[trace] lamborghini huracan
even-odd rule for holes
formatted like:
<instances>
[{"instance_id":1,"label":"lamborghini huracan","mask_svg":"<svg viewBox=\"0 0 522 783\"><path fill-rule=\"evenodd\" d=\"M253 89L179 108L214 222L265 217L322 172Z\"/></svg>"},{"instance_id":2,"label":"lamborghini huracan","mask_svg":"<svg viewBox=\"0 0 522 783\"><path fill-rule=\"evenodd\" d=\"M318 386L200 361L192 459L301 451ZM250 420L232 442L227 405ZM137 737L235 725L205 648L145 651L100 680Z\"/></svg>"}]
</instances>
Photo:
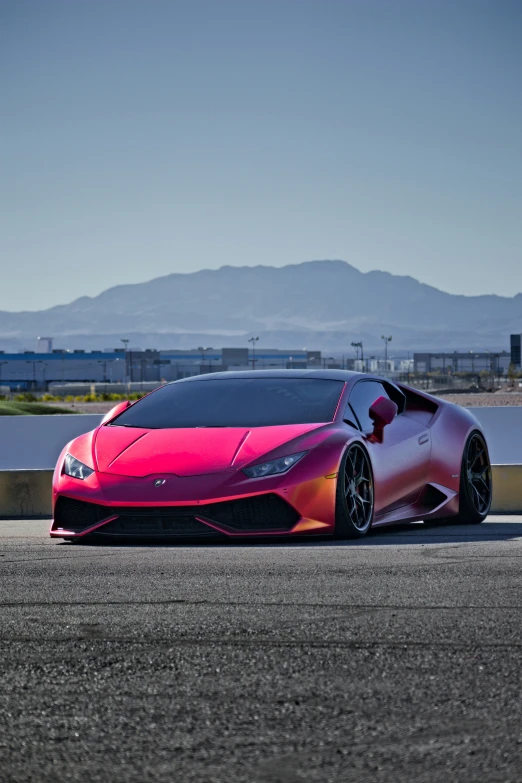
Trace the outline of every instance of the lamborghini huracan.
<instances>
[{"instance_id":1,"label":"lamborghini huracan","mask_svg":"<svg viewBox=\"0 0 522 783\"><path fill-rule=\"evenodd\" d=\"M491 468L485 436L477 421L467 410L404 385L377 376L338 370L278 370L210 373L165 384L138 401L118 403L95 430L70 441L59 458L53 478L53 519L50 535L64 539L141 537L182 538L330 534L342 539L363 537L371 528L409 521L452 518L457 523L482 523L490 510L492 491Z\"/></svg>"}]
</instances>

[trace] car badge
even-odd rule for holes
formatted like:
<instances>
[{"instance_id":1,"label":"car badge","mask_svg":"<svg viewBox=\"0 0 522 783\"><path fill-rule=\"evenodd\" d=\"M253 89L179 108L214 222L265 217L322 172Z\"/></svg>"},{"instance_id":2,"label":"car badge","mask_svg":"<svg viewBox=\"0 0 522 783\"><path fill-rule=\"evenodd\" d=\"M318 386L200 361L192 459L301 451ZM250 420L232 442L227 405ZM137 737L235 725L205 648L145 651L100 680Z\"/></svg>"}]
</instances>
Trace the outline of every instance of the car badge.
<instances>
[{"instance_id":1,"label":"car badge","mask_svg":"<svg viewBox=\"0 0 522 783\"><path fill-rule=\"evenodd\" d=\"M163 479L156 479L154 482L154 486L157 487L159 487L165 484L167 480Z\"/></svg>"}]
</instances>

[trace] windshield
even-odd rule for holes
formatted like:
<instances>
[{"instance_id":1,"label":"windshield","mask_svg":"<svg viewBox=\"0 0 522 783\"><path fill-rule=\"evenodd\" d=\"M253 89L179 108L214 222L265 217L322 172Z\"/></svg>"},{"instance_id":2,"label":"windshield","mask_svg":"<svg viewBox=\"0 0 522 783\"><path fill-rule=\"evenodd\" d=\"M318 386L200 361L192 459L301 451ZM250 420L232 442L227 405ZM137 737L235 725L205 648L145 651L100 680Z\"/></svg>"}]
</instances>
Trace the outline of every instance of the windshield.
<instances>
[{"instance_id":1,"label":"windshield","mask_svg":"<svg viewBox=\"0 0 522 783\"><path fill-rule=\"evenodd\" d=\"M289 424L318 423L332 421L344 385L342 381L320 379L278 378L240 379L239 378L176 383L164 386L136 403L119 415L111 424L117 426L126 426L151 429L206 427L256 427Z\"/></svg>"}]
</instances>

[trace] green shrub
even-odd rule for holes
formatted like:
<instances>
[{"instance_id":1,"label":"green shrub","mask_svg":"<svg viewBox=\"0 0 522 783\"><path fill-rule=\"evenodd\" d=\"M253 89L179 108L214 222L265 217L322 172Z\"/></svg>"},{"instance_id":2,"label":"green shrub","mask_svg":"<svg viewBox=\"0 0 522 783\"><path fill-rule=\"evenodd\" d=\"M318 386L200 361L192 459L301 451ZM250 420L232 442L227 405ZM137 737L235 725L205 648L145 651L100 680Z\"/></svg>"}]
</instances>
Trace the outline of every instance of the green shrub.
<instances>
[{"instance_id":1,"label":"green shrub","mask_svg":"<svg viewBox=\"0 0 522 783\"><path fill-rule=\"evenodd\" d=\"M58 406L50 406L43 403L34 402L0 401L0 416L4 416L9 415L13 416L26 415L45 415L68 414L73 414L76 412L69 409L64 409Z\"/></svg>"}]
</instances>

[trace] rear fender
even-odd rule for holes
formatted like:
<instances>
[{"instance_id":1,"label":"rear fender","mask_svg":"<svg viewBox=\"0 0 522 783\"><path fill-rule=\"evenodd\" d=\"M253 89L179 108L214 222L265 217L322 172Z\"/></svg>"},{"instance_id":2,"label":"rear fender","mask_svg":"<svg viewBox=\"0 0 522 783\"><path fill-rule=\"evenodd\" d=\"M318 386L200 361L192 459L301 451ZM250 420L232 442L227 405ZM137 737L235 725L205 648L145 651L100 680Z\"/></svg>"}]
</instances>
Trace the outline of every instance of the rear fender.
<instances>
[{"instance_id":1,"label":"rear fender","mask_svg":"<svg viewBox=\"0 0 522 783\"><path fill-rule=\"evenodd\" d=\"M485 439L483 431L479 423L471 413L462 407L446 402L442 402L431 427L432 449L430 472L430 482L438 484L458 492L460 487L460 477L463 454L466 441L471 432L476 431L480 432Z\"/></svg>"}]
</instances>

